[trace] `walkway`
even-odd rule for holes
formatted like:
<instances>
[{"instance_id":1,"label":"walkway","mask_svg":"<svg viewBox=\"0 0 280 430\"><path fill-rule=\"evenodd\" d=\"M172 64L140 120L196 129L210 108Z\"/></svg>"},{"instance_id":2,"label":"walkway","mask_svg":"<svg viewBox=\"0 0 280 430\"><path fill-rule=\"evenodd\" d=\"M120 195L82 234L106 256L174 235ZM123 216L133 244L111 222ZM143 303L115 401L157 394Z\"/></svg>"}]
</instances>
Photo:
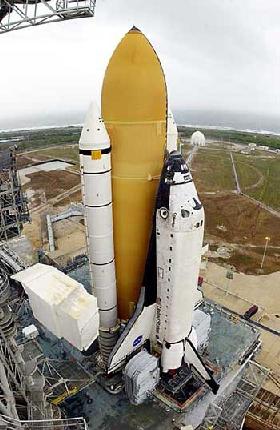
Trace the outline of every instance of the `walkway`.
<instances>
[{"instance_id":1,"label":"walkway","mask_svg":"<svg viewBox=\"0 0 280 430\"><path fill-rule=\"evenodd\" d=\"M241 192L241 190L238 177L236 168L234 160L232 153L233 152L230 152L230 156L232 164L233 172L235 180L236 188L237 195L238 194L242 193Z\"/></svg>"}]
</instances>

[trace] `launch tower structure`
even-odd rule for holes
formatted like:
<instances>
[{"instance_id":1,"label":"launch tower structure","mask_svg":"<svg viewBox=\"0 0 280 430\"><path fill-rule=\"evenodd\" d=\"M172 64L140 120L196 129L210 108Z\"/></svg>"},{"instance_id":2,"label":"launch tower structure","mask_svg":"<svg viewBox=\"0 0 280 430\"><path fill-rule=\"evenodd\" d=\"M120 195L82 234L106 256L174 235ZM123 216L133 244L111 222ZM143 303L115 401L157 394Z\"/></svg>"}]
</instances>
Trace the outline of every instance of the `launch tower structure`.
<instances>
[{"instance_id":1,"label":"launch tower structure","mask_svg":"<svg viewBox=\"0 0 280 430\"><path fill-rule=\"evenodd\" d=\"M22 191L20 180L18 174L16 160L16 147L13 147L0 153L0 241L7 240L12 237L20 235L23 223L30 220L26 196Z\"/></svg>"},{"instance_id":2,"label":"launch tower structure","mask_svg":"<svg viewBox=\"0 0 280 430\"><path fill-rule=\"evenodd\" d=\"M94 16L96 0L0 0L0 34L28 27L35 26L52 22L57 22L77 18L86 18Z\"/></svg>"}]
</instances>

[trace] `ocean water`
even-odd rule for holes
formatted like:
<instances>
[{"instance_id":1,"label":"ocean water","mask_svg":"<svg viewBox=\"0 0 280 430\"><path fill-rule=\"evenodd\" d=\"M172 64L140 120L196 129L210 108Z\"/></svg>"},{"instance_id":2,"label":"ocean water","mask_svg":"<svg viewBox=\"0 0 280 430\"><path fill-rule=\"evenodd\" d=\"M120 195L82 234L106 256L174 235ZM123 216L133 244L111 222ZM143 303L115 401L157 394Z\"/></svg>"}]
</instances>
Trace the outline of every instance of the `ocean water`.
<instances>
[{"instance_id":1,"label":"ocean water","mask_svg":"<svg viewBox=\"0 0 280 430\"><path fill-rule=\"evenodd\" d=\"M218 111L213 110L209 111L203 110L175 110L174 114L177 124L193 126L195 128L210 128L226 130L233 130L253 132L265 134L273 134L280 135L280 116L274 115L265 115L240 112Z\"/></svg>"},{"instance_id":2,"label":"ocean water","mask_svg":"<svg viewBox=\"0 0 280 430\"><path fill-rule=\"evenodd\" d=\"M270 134L280 134L280 116L274 115L248 113L212 110L193 110L189 109L183 110L175 110L173 111L177 124L182 125L188 125L197 128L209 128L247 131L252 132ZM0 118L0 131L39 129L54 127L62 127L82 124L85 116L85 112L77 112L51 113L44 115L22 118L18 118L8 119Z\"/></svg>"}]
</instances>

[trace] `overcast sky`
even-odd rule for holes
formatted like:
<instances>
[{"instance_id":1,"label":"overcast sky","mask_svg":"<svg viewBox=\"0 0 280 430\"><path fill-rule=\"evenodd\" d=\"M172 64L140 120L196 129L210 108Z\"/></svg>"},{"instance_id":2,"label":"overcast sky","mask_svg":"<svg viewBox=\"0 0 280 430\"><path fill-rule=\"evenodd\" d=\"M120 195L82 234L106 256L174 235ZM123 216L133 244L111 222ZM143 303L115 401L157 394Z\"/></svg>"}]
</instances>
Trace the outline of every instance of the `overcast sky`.
<instances>
[{"instance_id":1,"label":"overcast sky","mask_svg":"<svg viewBox=\"0 0 280 430\"><path fill-rule=\"evenodd\" d=\"M150 40L160 57L166 76L170 104L173 109L216 109L280 114L280 0L97 0L95 18L77 20L45 25L0 35L1 63L0 117L2 128L4 120L9 119L9 124L18 117L47 116L57 112L84 112L93 97L98 98L106 65L117 43L133 24L140 28Z\"/></svg>"}]
</instances>

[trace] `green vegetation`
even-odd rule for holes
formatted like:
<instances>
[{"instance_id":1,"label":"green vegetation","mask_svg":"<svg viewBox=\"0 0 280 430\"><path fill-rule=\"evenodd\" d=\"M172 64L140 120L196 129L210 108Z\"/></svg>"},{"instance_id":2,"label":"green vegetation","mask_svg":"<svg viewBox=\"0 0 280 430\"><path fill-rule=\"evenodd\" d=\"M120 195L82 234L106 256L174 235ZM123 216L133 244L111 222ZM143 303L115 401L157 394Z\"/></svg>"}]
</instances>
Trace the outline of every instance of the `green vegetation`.
<instances>
[{"instance_id":1,"label":"green vegetation","mask_svg":"<svg viewBox=\"0 0 280 430\"><path fill-rule=\"evenodd\" d=\"M251 156L242 155L242 154L233 153L233 154L240 185L242 191L247 192L247 188L253 187L261 184L263 177L262 173L253 165L252 158Z\"/></svg>"},{"instance_id":2,"label":"green vegetation","mask_svg":"<svg viewBox=\"0 0 280 430\"><path fill-rule=\"evenodd\" d=\"M234 154L238 176L239 178L241 189L247 194L275 209L280 210L280 161L278 157L271 158L244 156L240 154Z\"/></svg>"},{"instance_id":3,"label":"green vegetation","mask_svg":"<svg viewBox=\"0 0 280 430\"><path fill-rule=\"evenodd\" d=\"M206 137L213 140L215 139L233 143L243 143L241 144L255 143L259 145L269 146L271 148L280 148L280 136L258 134L247 132L242 132L230 130L224 130L206 129L202 130ZM182 126L178 127L180 137L185 138L191 138L192 133L197 130L191 127Z\"/></svg>"},{"instance_id":4,"label":"green vegetation","mask_svg":"<svg viewBox=\"0 0 280 430\"><path fill-rule=\"evenodd\" d=\"M61 145L63 146L62 147L58 147L52 148L53 147L45 148L40 150L34 151L28 154L30 156L38 157L43 156L47 156L51 158L55 158L72 161L76 163L80 162L79 161L79 152L78 145L66 146Z\"/></svg>"},{"instance_id":5,"label":"green vegetation","mask_svg":"<svg viewBox=\"0 0 280 430\"><path fill-rule=\"evenodd\" d=\"M260 186L249 190L248 194L260 201L280 211L280 164L278 159L256 159L251 160L252 165L260 171L264 177L264 179Z\"/></svg>"},{"instance_id":6,"label":"green vegetation","mask_svg":"<svg viewBox=\"0 0 280 430\"><path fill-rule=\"evenodd\" d=\"M232 190L235 188L232 167L231 160L228 152L218 150L200 149L194 157L192 166L194 179L196 183L199 192L211 192Z\"/></svg>"},{"instance_id":7,"label":"green vegetation","mask_svg":"<svg viewBox=\"0 0 280 430\"><path fill-rule=\"evenodd\" d=\"M14 142L2 144L0 142L0 150L12 145L16 144L20 153L29 150L47 147L54 145L72 144L78 143L81 130L81 127L66 127L64 128L52 128L40 130L27 130L6 132L0 133L0 139L8 139L20 137L22 139L17 142Z\"/></svg>"},{"instance_id":8,"label":"green vegetation","mask_svg":"<svg viewBox=\"0 0 280 430\"><path fill-rule=\"evenodd\" d=\"M275 148L280 148L280 137L276 136L224 130L207 130L205 132L207 138L221 142L221 146L215 145L219 149L200 148L193 161L193 173L199 192L211 192L233 190L235 187L231 163L228 150L222 147L223 142L240 143L248 144L250 142ZM261 151L255 151L249 156L234 153L237 170L242 190L253 197L276 209L280 209L280 166L279 157L269 158L264 158L265 152ZM18 142L0 143L0 150L16 143L20 152L34 151L33 156L65 159L78 164L78 144L81 128L76 127L53 128L37 130L28 130L5 132L0 133L0 139L8 139L20 137ZM189 138L194 131L193 127L178 127L181 138ZM185 156L189 149L189 145L184 145Z\"/></svg>"}]
</instances>

